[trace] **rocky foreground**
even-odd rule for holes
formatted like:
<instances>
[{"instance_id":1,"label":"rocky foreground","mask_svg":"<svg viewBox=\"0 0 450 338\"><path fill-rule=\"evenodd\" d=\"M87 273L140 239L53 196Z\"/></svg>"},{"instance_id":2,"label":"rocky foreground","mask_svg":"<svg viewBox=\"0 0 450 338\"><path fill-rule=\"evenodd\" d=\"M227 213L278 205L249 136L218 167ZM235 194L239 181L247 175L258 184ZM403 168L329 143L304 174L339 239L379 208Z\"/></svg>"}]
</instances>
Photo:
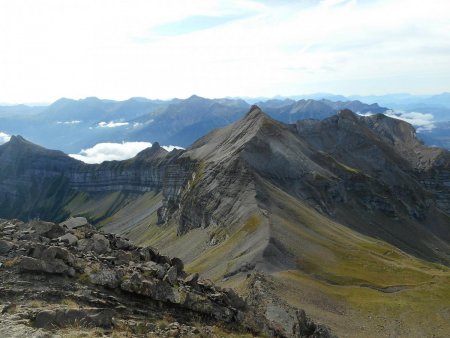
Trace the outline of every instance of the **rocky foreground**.
<instances>
[{"instance_id":1,"label":"rocky foreground","mask_svg":"<svg viewBox=\"0 0 450 338\"><path fill-rule=\"evenodd\" d=\"M0 319L0 337L49 337L57 334L61 336L106 336L125 337L169 336L173 337L192 336L212 336L255 335L289 337L334 337L327 328L316 324L306 317L304 312L286 307L264 298L265 293L258 278L251 281L254 287L246 301L230 289L223 289L206 280L200 280L198 274L186 274L181 259L168 257L149 247L137 247L124 238L99 232L82 218L75 218L59 224L37 221L26 223L16 220L0 220L0 301L2 305Z\"/></svg>"}]
</instances>

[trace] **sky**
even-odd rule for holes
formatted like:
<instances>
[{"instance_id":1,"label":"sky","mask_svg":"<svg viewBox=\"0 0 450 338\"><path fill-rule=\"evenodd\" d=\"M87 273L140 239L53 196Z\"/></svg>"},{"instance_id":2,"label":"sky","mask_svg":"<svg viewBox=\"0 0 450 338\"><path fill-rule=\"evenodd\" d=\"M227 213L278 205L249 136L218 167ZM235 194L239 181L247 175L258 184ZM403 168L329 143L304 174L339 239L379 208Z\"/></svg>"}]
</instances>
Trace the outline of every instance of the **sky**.
<instances>
[{"instance_id":1,"label":"sky","mask_svg":"<svg viewBox=\"0 0 450 338\"><path fill-rule=\"evenodd\" d=\"M91 96L120 100L136 96L165 99L176 97L185 98L195 94L206 97L245 96L259 97L284 96L323 92L347 95L367 95L406 92L417 94L430 94L448 91L450 80L450 0L297 0L197 0L193 1L113 0L0 0L0 102L16 103L51 102L61 97L80 98Z\"/></svg>"}]
</instances>

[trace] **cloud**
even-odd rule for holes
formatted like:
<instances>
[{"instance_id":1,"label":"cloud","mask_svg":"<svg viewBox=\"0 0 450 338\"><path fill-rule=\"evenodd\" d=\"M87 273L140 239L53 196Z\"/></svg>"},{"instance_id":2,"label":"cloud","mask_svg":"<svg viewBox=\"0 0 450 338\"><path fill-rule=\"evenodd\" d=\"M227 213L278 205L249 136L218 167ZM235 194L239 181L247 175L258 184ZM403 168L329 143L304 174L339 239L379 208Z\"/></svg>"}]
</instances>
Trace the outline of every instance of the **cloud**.
<instances>
[{"instance_id":1,"label":"cloud","mask_svg":"<svg viewBox=\"0 0 450 338\"><path fill-rule=\"evenodd\" d=\"M9 141L11 137L11 136L3 132L0 132L0 145L5 143Z\"/></svg>"},{"instance_id":2,"label":"cloud","mask_svg":"<svg viewBox=\"0 0 450 338\"><path fill-rule=\"evenodd\" d=\"M434 116L428 113L412 112L408 112L394 111L391 113L387 113L388 116L402 120L407 122L411 124L416 127L417 132L429 131L435 128L434 121Z\"/></svg>"},{"instance_id":3,"label":"cloud","mask_svg":"<svg viewBox=\"0 0 450 338\"><path fill-rule=\"evenodd\" d=\"M71 121L59 121L55 122L58 124L70 125L74 124L78 124L82 122L83 121L78 120L75 120Z\"/></svg>"},{"instance_id":4,"label":"cloud","mask_svg":"<svg viewBox=\"0 0 450 338\"><path fill-rule=\"evenodd\" d=\"M117 122L111 121L109 122L102 122L98 123L98 127L103 128L113 128L117 127L126 126L130 123L126 122Z\"/></svg>"},{"instance_id":5,"label":"cloud","mask_svg":"<svg viewBox=\"0 0 450 338\"><path fill-rule=\"evenodd\" d=\"M101 163L105 161L120 160L125 160L136 156L136 154L145 149L152 146L152 144L148 142L124 142L122 143L99 143L92 147L93 148L84 149L78 154L69 154L69 156L78 160L91 164L97 163ZM177 146L164 146L162 147L168 151L172 151L174 149L184 149Z\"/></svg>"},{"instance_id":6,"label":"cloud","mask_svg":"<svg viewBox=\"0 0 450 338\"><path fill-rule=\"evenodd\" d=\"M2 101L50 101L63 96L79 97L95 96L120 99L136 96L159 98L187 97L194 93L205 97L295 95L314 92L335 92L341 94L383 94L387 92L403 92L428 93L448 90L450 67L447 50L450 45L450 14L448 0L367 0L282 1L268 0L197 0L194 5L187 1L132 0L128 1L88 0L36 0L27 2L25 11L23 1L3 1L0 13L0 29L9 33L0 35L0 44L7 53L0 53L1 74L0 91Z\"/></svg>"},{"instance_id":7,"label":"cloud","mask_svg":"<svg viewBox=\"0 0 450 338\"><path fill-rule=\"evenodd\" d=\"M434 115L427 113L416 112L412 112L396 111L393 110L385 112L385 115L394 118L402 120L409 123L415 127L417 132L429 131L436 127L435 126ZM369 116L374 114L371 113L367 113L358 115L365 116Z\"/></svg>"}]
</instances>

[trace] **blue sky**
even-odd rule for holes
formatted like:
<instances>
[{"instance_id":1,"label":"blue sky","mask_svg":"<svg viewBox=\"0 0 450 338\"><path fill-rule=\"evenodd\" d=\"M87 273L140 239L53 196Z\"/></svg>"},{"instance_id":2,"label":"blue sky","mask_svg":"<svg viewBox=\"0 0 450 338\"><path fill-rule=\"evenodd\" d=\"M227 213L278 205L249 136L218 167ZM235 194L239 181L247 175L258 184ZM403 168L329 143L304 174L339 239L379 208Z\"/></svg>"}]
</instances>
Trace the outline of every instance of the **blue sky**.
<instances>
[{"instance_id":1,"label":"blue sky","mask_svg":"<svg viewBox=\"0 0 450 338\"><path fill-rule=\"evenodd\" d=\"M421 1L415 0L341 0L307 1L199 0L194 1L110 0L18 0L12 1L0 0L0 102L49 102L61 97L83 98L89 96L116 99L140 96L155 98L187 97L193 94L209 97L294 95L316 92L330 92L340 94L382 94L396 92L427 94L449 91L450 75L450 2L446 0Z\"/></svg>"}]
</instances>

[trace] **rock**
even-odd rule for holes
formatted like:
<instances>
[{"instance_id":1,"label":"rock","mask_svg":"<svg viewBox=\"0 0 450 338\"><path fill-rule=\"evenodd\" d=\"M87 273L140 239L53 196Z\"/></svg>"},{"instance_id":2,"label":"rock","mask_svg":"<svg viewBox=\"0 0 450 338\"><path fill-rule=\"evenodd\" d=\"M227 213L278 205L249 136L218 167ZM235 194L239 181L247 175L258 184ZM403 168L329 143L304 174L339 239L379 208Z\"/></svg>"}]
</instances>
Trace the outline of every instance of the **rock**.
<instances>
[{"instance_id":1,"label":"rock","mask_svg":"<svg viewBox=\"0 0 450 338\"><path fill-rule=\"evenodd\" d=\"M74 265L75 261L75 257L66 249L59 247L52 246L44 250L42 254L41 259L50 263L55 260L59 259L68 264L72 266Z\"/></svg>"},{"instance_id":2,"label":"rock","mask_svg":"<svg viewBox=\"0 0 450 338\"><path fill-rule=\"evenodd\" d=\"M47 246L43 244L37 243L33 243L33 244L30 249L30 255L34 258L40 258L45 250L46 250Z\"/></svg>"},{"instance_id":3,"label":"rock","mask_svg":"<svg viewBox=\"0 0 450 338\"><path fill-rule=\"evenodd\" d=\"M129 240L124 238L118 237L113 242L113 244L116 249L127 250L128 250L134 247L134 246Z\"/></svg>"},{"instance_id":4,"label":"rock","mask_svg":"<svg viewBox=\"0 0 450 338\"><path fill-rule=\"evenodd\" d=\"M238 296L234 290L230 288L227 288L222 290L224 297L225 302L230 306L237 309L241 309L242 310L246 308L246 303L242 298Z\"/></svg>"},{"instance_id":5,"label":"rock","mask_svg":"<svg viewBox=\"0 0 450 338\"><path fill-rule=\"evenodd\" d=\"M4 240L0 240L0 255L8 253L14 246L13 244L9 242Z\"/></svg>"},{"instance_id":6,"label":"rock","mask_svg":"<svg viewBox=\"0 0 450 338\"><path fill-rule=\"evenodd\" d=\"M184 279L184 284L192 286L196 285L199 279L199 275L198 273L194 273L192 274L191 274Z\"/></svg>"},{"instance_id":7,"label":"rock","mask_svg":"<svg viewBox=\"0 0 450 338\"><path fill-rule=\"evenodd\" d=\"M38 313L34 321L34 326L40 328L45 328L49 329L57 327L63 327L71 325L92 326L107 328L113 327L113 317L115 314L114 310L110 309L58 309L56 310L45 310Z\"/></svg>"},{"instance_id":8,"label":"rock","mask_svg":"<svg viewBox=\"0 0 450 338\"><path fill-rule=\"evenodd\" d=\"M330 332L328 328L322 325L318 325L314 323L311 319L307 317L304 310L298 310L296 313L298 323L295 324L293 328L294 335L301 337L327 338L338 338Z\"/></svg>"},{"instance_id":9,"label":"rock","mask_svg":"<svg viewBox=\"0 0 450 338\"><path fill-rule=\"evenodd\" d=\"M76 218L71 218L59 224L62 226L64 226L68 228L69 229L75 229L89 224L86 218L84 217L74 217Z\"/></svg>"},{"instance_id":10,"label":"rock","mask_svg":"<svg viewBox=\"0 0 450 338\"><path fill-rule=\"evenodd\" d=\"M163 280L166 281L172 285L175 285L177 281L178 271L177 273L177 269L175 266L171 266L165 275Z\"/></svg>"},{"instance_id":11,"label":"rock","mask_svg":"<svg viewBox=\"0 0 450 338\"><path fill-rule=\"evenodd\" d=\"M116 250L116 255L114 260L114 264L117 265L128 265L131 260L132 260L132 256L131 253L122 250L118 250L117 252Z\"/></svg>"},{"instance_id":12,"label":"rock","mask_svg":"<svg viewBox=\"0 0 450 338\"><path fill-rule=\"evenodd\" d=\"M110 249L110 243L109 241L104 235L96 233L92 238L82 239L78 241L78 249L85 252L92 251L96 252L98 254L102 254L108 252Z\"/></svg>"},{"instance_id":13,"label":"rock","mask_svg":"<svg viewBox=\"0 0 450 338\"><path fill-rule=\"evenodd\" d=\"M41 236L46 237L51 239L59 237L65 234L65 230L60 226L54 223L48 222L39 221L35 221L33 222L32 223L32 228L36 229L36 234Z\"/></svg>"},{"instance_id":14,"label":"rock","mask_svg":"<svg viewBox=\"0 0 450 338\"><path fill-rule=\"evenodd\" d=\"M60 274L72 276L75 276L75 269L67 265L63 260L59 259L54 259L46 261L29 257L22 257L19 263L19 268L21 272L41 272L53 274Z\"/></svg>"},{"instance_id":15,"label":"rock","mask_svg":"<svg viewBox=\"0 0 450 338\"><path fill-rule=\"evenodd\" d=\"M72 234L70 233L66 233L66 234L58 238L58 239L60 242L64 242L70 245L74 245L78 242L78 238Z\"/></svg>"},{"instance_id":16,"label":"rock","mask_svg":"<svg viewBox=\"0 0 450 338\"><path fill-rule=\"evenodd\" d=\"M179 273L184 270L184 265L183 261L179 258L177 257L173 257L172 259L171 257L170 265L174 266L178 269L177 270Z\"/></svg>"},{"instance_id":17,"label":"rock","mask_svg":"<svg viewBox=\"0 0 450 338\"><path fill-rule=\"evenodd\" d=\"M155 300L168 302L172 303L179 304L181 299L178 289L174 288L166 282L158 279L150 278L145 278L138 273L134 273L130 279L123 281L120 287L126 291L132 292L150 297Z\"/></svg>"},{"instance_id":18,"label":"rock","mask_svg":"<svg viewBox=\"0 0 450 338\"><path fill-rule=\"evenodd\" d=\"M92 272L89 276L92 283L95 284L109 287L110 288L116 288L120 285L123 274L122 273L118 271L108 270L101 270L101 271L93 273Z\"/></svg>"}]
</instances>

